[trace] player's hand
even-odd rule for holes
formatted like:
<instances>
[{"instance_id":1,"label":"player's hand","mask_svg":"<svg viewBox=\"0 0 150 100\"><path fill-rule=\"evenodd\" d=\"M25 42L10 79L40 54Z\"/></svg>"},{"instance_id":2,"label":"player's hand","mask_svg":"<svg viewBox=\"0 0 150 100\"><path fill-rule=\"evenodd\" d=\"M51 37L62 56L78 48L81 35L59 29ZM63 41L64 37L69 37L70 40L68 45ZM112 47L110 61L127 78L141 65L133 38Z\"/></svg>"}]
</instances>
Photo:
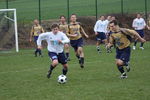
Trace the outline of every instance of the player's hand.
<instances>
[{"instance_id":1,"label":"player's hand","mask_svg":"<svg viewBox=\"0 0 150 100\"><path fill-rule=\"evenodd\" d=\"M32 42L32 39L30 37L29 42Z\"/></svg>"},{"instance_id":2,"label":"player's hand","mask_svg":"<svg viewBox=\"0 0 150 100\"><path fill-rule=\"evenodd\" d=\"M62 44L62 40L58 40L58 43L61 44Z\"/></svg>"},{"instance_id":3,"label":"player's hand","mask_svg":"<svg viewBox=\"0 0 150 100\"><path fill-rule=\"evenodd\" d=\"M97 31L96 33L95 31L95 35L98 35Z\"/></svg>"},{"instance_id":4,"label":"player's hand","mask_svg":"<svg viewBox=\"0 0 150 100\"><path fill-rule=\"evenodd\" d=\"M140 41L143 43L147 41L146 40L142 38L141 39Z\"/></svg>"},{"instance_id":5,"label":"player's hand","mask_svg":"<svg viewBox=\"0 0 150 100\"><path fill-rule=\"evenodd\" d=\"M38 46L38 50L39 48L41 51L42 47L43 46Z\"/></svg>"}]
</instances>

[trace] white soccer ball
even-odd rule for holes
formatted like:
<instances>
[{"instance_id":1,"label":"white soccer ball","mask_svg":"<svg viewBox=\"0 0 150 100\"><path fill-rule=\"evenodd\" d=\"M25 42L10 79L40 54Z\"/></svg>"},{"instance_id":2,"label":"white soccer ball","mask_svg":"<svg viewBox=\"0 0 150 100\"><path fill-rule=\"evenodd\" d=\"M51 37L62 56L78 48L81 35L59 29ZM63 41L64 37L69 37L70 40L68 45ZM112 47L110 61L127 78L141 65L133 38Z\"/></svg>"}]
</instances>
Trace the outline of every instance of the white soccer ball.
<instances>
[{"instance_id":1,"label":"white soccer ball","mask_svg":"<svg viewBox=\"0 0 150 100\"><path fill-rule=\"evenodd\" d=\"M64 75L59 75L58 78L58 83L63 84L67 82L67 77Z\"/></svg>"}]
</instances>

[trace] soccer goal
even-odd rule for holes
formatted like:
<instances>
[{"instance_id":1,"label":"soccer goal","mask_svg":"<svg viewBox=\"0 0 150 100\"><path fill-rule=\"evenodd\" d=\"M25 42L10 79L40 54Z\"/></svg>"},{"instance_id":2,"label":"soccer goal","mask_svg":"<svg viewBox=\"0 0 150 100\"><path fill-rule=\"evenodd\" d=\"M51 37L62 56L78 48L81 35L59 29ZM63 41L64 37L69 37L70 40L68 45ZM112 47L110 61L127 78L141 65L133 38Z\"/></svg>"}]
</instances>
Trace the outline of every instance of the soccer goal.
<instances>
[{"instance_id":1,"label":"soccer goal","mask_svg":"<svg viewBox=\"0 0 150 100\"><path fill-rule=\"evenodd\" d=\"M0 50L10 50L15 48L17 53L18 52L19 52L18 40L18 36L17 23L16 9L0 9Z\"/></svg>"}]
</instances>

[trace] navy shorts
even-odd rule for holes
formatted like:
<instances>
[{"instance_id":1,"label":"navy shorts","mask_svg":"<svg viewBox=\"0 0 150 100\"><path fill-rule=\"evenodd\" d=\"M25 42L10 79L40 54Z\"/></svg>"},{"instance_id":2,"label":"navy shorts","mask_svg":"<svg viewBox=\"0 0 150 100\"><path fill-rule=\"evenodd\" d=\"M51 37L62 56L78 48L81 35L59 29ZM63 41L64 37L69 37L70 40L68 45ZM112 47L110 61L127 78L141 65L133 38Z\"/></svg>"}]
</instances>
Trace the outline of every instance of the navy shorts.
<instances>
[{"instance_id":1,"label":"navy shorts","mask_svg":"<svg viewBox=\"0 0 150 100\"><path fill-rule=\"evenodd\" d=\"M63 64L67 64L67 59L64 53L64 52L58 54L53 52L48 52L48 54L52 61L54 60L58 60L59 63Z\"/></svg>"},{"instance_id":2,"label":"navy shorts","mask_svg":"<svg viewBox=\"0 0 150 100\"><path fill-rule=\"evenodd\" d=\"M136 30L136 31L143 39L144 35L144 30Z\"/></svg>"},{"instance_id":3,"label":"navy shorts","mask_svg":"<svg viewBox=\"0 0 150 100\"><path fill-rule=\"evenodd\" d=\"M76 52L78 48L79 47L83 47L83 39L81 38L77 40L70 40L70 43L72 47L73 47Z\"/></svg>"},{"instance_id":4,"label":"navy shorts","mask_svg":"<svg viewBox=\"0 0 150 100\"><path fill-rule=\"evenodd\" d=\"M37 43L38 37L40 36L34 36L34 42Z\"/></svg>"},{"instance_id":5,"label":"navy shorts","mask_svg":"<svg viewBox=\"0 0 150 100\"><path fill-rule=\"evenodd\" d=\"M99 41L106 39L106 34L103 32L98 32L97 37L96 35L96 40Z\"/></svg>"},{"instance_id":6,"label":"navy shorts","mask_svg":"<svg viewBox=\"0 0 150 100\"><path fill-rule=\"evenodd\" d=\"M123 61L125 65L126 64L129 62L130 58L131 48L130 47L126 47L128 48L120 49L116 48L116 59L119 59Z\"/></svg>"}]
</instances>

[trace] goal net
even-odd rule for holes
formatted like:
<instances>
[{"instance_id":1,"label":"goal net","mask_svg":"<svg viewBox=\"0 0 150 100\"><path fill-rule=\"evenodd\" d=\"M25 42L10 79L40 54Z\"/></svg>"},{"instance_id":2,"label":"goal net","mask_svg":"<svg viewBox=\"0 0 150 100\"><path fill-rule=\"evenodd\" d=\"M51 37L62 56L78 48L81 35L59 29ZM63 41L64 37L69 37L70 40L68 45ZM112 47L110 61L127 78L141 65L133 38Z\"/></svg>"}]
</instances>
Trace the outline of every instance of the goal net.
<instances>
[{"instance_id":1,"label":"goal net","mask_svg":"<svg viewBox=\"0 0 150 100\"><path fill-rule=\"evenodd\" d=\"M15 49L16 52L19 52L18 42L18 38L17 25L16 9L0 9L0 51L11 51Z\"/></svg>"}]
</instances>

